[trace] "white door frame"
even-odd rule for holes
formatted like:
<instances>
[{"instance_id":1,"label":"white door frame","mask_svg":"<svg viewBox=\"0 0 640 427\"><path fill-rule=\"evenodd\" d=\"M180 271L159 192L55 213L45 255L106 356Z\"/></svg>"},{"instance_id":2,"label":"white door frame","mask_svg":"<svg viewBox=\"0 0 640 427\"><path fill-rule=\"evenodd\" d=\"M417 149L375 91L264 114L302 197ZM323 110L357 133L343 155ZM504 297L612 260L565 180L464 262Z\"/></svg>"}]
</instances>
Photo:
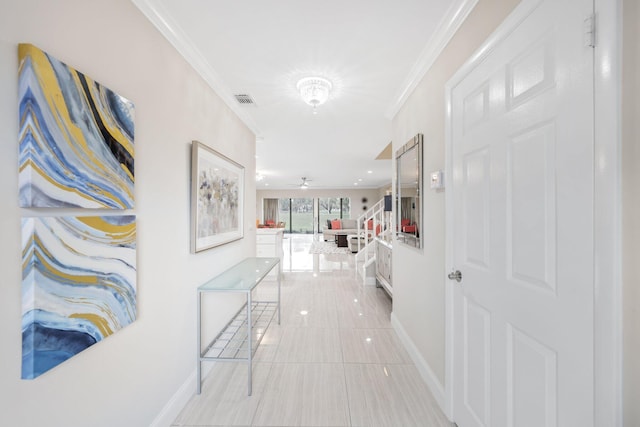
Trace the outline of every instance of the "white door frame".
<instances>
[{"instance_id":1,"label":"white door frame","mask_svg":"<svg viewBox=\"0 0 640 427\"><path fill-rule=\"evenodd\" d=\"M621 217L620 102L621 84L622 0L594 0L596 21L596 45L594 61L595 94L594 129L595 144L594 185L594 326L595 395L594 418L596 426L622 427L622 338L621 271ZM529 13L537 4L538 0L523 0L485 42L452 77L445 86L446 106L446 129L445 148L446 182L453 183L451 129L452 91L465 75L488 55ZM453 367L454 336L453 325L453 283L444 277L446 289L445 342L445 414L453 421L453 378L455 374ZM446 253L445 274L453 270L453 226L452 219L453 199L451 191L445 193L446 215Z\"/></svg>"}]
</instances>

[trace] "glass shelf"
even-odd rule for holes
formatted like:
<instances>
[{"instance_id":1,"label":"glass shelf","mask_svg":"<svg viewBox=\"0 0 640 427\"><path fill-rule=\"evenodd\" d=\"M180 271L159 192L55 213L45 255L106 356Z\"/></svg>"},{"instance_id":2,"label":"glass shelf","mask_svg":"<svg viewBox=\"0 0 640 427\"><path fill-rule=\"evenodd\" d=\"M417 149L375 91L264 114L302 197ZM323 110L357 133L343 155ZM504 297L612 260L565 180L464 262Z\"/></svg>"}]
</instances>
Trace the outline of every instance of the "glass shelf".
<instances>
[{"instance_id":1,"label":"glass shelf","mask_svg":"<svg viewBox=\"0 0 640 427\"><path fill-rule=\"evenodd\" d=\"M202 377L202 362L209 361L237 361L246 362L248 366L248 395L252 395L252 359L267 329L276 315L280 325L281 268L280 263L280 258L258 257L246 258L246 259L218 275L197 288L198 301L197 306L197 342L198 352L197 375L197 394L201 393ZM202 351L202 301L204 294L212 292L235 292L244 293L246 297L246 302L214 339ZM252 290L277 266L277 301L252 301Z\"/></svg>"},{"instance_id":2,"label":"glass shelf","mask_svg":"<svg viewBox=\"0 0 640 427\"><path fill-rule=\"evenodd\" d=\"M217 291L224 292L245 292L253 290L270 271L279 262L279 258L247 258L209 281L198 287L198 292L213 292Z\"/></svg>"}]
</instances>

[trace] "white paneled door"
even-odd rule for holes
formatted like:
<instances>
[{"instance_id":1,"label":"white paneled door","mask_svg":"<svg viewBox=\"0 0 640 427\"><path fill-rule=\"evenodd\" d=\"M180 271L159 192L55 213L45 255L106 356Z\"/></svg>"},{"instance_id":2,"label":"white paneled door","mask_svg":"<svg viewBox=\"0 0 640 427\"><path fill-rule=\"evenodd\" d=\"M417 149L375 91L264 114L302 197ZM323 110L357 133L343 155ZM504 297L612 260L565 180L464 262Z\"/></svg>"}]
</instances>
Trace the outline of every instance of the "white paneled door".
<instances>
[{"instance_id":1,"label":"white paneled door","mask_svg":"<svg viewBox=\"0 0 640 427\"><path fill-rule=\"evenodd\" d=\"M592 0L525 0L494 36L482 58L462 69L450 84L450 163L453 181L451 186L452 266L462 274L461 282L451 281L449 286L454 286L453 403L454 418L459 427L491 426L544 427L593 426L594 384L594 219L593 50L590 44L588 16L593 12Z\"/></svg>"}]
</instances>

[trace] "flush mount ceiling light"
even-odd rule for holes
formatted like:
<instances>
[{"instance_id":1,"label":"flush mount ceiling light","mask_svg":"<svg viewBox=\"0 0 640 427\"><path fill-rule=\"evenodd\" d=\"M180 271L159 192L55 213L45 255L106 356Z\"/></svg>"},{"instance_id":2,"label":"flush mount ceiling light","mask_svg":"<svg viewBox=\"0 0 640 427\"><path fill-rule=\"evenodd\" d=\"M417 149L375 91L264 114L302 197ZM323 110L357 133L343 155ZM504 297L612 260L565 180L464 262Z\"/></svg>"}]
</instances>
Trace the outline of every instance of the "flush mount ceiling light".
<instances>
[{"instance_id":1,"label":"flush mount ceiling light","mask_svg":"<svg viewBox=\"0 0 640 427\"><path fill-rule=\"evenodd\" d=\"M327 79L320 77L307 77L298 81L297 88L303 101L314 108L314 115L316 112L316 107L322 105L328 100L330 92L332 88L332 83Z\"/></svg>"}]
</instances>

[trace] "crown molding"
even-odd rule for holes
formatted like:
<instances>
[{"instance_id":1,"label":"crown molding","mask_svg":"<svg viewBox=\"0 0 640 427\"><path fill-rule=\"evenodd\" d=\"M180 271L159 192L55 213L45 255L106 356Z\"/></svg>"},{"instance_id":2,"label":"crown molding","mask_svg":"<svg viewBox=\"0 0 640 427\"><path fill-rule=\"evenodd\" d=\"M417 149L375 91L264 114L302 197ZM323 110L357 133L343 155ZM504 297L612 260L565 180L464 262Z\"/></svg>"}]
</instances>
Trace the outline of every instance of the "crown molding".
<instances>
[{"instance_id":1,"label":"crown molding","mask_svg":"<svg viewBox=\"0 0 640 427\"><path fill-rule=\"evenodd\" d=\"M194 47L195 45L178 24L171 19L169 14L164 9L160 3L152 4L151 0L130 0L158 30L208 84L221 99L239 118L254 134L259 135L259 128L251 116L239 106L229 88L200 51Z\"/></svg>"},{"instance_id":2,"label":"crown molding","mask_svg":"<svg viewBox=\"0 0 640 427\"><path fill-rule=\"evenodd\" d=\"M451 5L444 18L440 23L433 35L429 40L401 86L393 102L387 110L385 114L386 118L391 119L395 116L435 62L446 46L474 8L479 0L458 0Z\"/></svg>"}]
</instances>

